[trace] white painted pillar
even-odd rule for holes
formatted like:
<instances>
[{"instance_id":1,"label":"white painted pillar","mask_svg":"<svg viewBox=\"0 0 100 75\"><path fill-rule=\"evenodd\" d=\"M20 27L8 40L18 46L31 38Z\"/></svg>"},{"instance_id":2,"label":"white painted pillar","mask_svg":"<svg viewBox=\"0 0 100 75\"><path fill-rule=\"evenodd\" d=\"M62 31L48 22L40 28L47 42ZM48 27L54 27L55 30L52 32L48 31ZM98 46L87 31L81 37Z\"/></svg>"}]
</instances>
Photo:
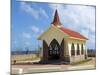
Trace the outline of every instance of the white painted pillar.
<instances>
[{"instance_id":1,"label":"white painted pillar","mask_svg":"<svg viewBox=\"0 0 100 75\"><path fill-rule=\"evenodd\" d=\"M75 56L77 56L77 45L78 44L74 43L75 51Z\"/></svg>"},{"instance_id":2,"label":"white painted pillar","mask_svg":"<svg viewBox=\"0 0 100 75\"><path fill-rule=\"evenodd\" d=\"M71 55L71 43L68 43L69 55L70 57Z\"/></svg>"}]
</instances>

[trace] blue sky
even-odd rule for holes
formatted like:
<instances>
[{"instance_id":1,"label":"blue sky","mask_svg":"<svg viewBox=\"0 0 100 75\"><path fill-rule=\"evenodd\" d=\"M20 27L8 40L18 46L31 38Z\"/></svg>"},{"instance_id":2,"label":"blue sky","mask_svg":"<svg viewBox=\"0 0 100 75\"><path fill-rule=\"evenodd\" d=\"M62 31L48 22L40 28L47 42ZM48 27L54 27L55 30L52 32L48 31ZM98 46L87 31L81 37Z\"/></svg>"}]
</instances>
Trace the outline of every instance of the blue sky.
<instances>
[{"instance_id":1,"label":"blue sky","mask_svg":"<svg viewBox=\"0 0 100 75\"><path fill-rule=\"evenodd\" d=\"M19 49L24 50L26 47L30 49L31 50L36 50L40 45L41 47L42 42L38 40L37 41L37 37L41 34L51 26L51 22L52 22L55 10L57 9L58 11L61 22L66 28L69 28L78 32L79 32L90 39L88 40L87 44L87 47L95 49L95 7L93 6L75 5L59 4L41 3L31 2L20 1L22 2L13 0L12 3L12 23L11 21L12 27L12 50L17 50Z\"/></svg>"}]
</instances>

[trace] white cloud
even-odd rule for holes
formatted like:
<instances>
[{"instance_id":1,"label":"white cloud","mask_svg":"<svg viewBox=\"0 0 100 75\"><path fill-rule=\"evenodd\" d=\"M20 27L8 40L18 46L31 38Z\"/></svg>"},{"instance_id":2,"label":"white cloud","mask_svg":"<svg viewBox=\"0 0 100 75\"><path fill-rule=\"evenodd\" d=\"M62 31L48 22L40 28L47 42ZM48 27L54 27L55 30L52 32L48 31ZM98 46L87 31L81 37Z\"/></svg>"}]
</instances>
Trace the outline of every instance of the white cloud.
<instances>
[{"instance_id":1,"label":"white cloud","mask_svg":"<svg viewBox=\"0 0 100 75\"><path fill-rule=\"evenodd\" d=\"M24 38L30 39L31 37L32 36L28 33L24 32L22 34Z\"/></svg>"},{"instance_id":2,"label":"white cloud","mask_svg":"<svg viewBox=\"0 0 100 75\"><path fill-rule=\"evenodd\" d=\"M40 28L34 25L31 27L31 30L35 33L43 33L44 31Z\"/></svg>"},{"instance_id":3,"label":"white cloud","mask_svg":"<svg viewBox=\"0 0 100 75\"><path fill-rule=\"evenodd\" d=\"M48 16L45 10L41 8L39 9L39 13L43 15L47 18L48 18Z\"/></svg>"},{"instance_id":4,"label":"white cloud","mask_svg":"<svg viewBox=\"0 0 100 75\"><path fill-rule=\"evenodd\" d=\"M39 15L39 12L32 8L31 5L30 5L25 2L21 2L21 9L27 13L31 15L36 19L38 19Z\"/></svg>"},{"instance_id":5,"label":"white cloud","mask_svg":"<svg viewBox=\"0 0 100 75\"><path fill-rule=\"evenodd\" d=\"M38 36L44 32L43 30L38 27L34 25L34 26L31 27L31 29L33 32L33 36L37 38Z\"/></svg>"},{"instance_id":6,"label":"white cloud","mask_svg":"<svg viewBox=\"0 0 100 75\"><path fill-rule=\"evenodd\" d=\"M42 15L46 18L48 18L48 16L45 10L40 7L38 8L40 9L36 9L32 7L32 5L25 2L21 2L20 6L21 4L21 10L22 10L34 17L35 19L39 19L40 17L40 15Z\"/></svg>"},{"instance_id":7,"label":"white cloud","mask_svg":"<svg viewBox=\"0 0 100 75\"><path fill-rule=\"evenodd\" d=\"M43 33L43 30L38 27L34 25L28 29L31 31L27 32L22 32L23 41L25 42L25 41L29 40L33 37L35 37L37 39L38 36Z\"/></svg>"},{"instance_id":8,"label":"white cloud","mask_svg":"<svg viewBox=\"0 0 100 75\"><path fill-rule=\"evenodd\" d=\"M38 33L39 32L39 28L35 26L32 26L31 28L34 33Z\"/></svg>"}]
</instances>

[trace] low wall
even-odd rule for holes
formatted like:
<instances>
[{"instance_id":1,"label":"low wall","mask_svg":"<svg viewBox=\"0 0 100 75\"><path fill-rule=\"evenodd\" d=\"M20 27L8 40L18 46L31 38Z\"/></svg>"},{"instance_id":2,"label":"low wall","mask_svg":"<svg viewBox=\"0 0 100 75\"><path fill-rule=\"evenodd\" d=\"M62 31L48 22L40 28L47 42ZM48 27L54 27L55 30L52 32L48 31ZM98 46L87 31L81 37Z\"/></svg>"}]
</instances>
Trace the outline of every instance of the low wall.
<instances>
[{"instance_id":1,"label":"low wall","mask_svg":"<svg viewBox=\"0 0 100 75\"><path fill-rule=\"evenodd\" d=\"M81 61L85 60L85 55L79 55L75 56L71 56L70 59L70 63L78 62Z\"/></svg>"},{"instance_id":2,"label":"low wall","mask_svg":"<svg viewBox=\"0 0 100 75\"><path fill-rule=\"evenodd\" d=\"M20 61L24 61L31 60L35 60L36 58L40 58L36 55L38 54L24 54L20 55L11 55L11 62L17 61L15 62Z\"/></svg>"}]
</instances>

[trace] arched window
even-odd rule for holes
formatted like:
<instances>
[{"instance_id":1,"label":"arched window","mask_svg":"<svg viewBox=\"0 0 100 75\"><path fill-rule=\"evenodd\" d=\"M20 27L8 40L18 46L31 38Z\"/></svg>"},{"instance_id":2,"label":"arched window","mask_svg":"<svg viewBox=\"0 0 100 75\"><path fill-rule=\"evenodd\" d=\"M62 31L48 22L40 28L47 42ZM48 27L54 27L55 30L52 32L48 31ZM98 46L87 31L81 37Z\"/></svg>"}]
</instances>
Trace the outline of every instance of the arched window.
<instances>
[{"instance_id":1,"label":"arched window","mask_svg":"<svg viewBox=\"0 0 100 75\"><path fill-rule=\"evenodd\" d=\"M48 53L49 51L49 56L58 55L60 54L60 46L57 40L55 39L53 39L50 44L49 46L49 50Z\"/></svg>"},{"instance_id":2,"label":"arched window","mask_svg":"<svg viewBox=\"0 0 100 75\"><path fill-rule=\"evenodd\" d=\"M49 47L50 50L52 50L51 44Z\"/></svg>"},{"instance_id":3,"label":"arched window","mask_svg":"<svg viewBox=\"0 0 100 75\"><path fill-rule=\"evenodd\" d=\"M74 56L75 54L75 50L74 43L72 43L71 48L71 55Z\"/></svg>"},{"instance_id":4,"label":"arched window","mask_svg":"<svg viewBox=\"0 0 100 75\"><path fill-rule=\"evenodd\" d=\"M84 51L83 44L81 44L81 54L84 54Z\"/></svg>"},{"instance_id":5,"label":"arched window","mask_svg":"<svg viewBox=\"0 0 100 75\"><path fill-rule=\"evenodd\" d=\"M58 47L56 43L55 48L55 50L58 50Z\"/></svg>"},{"instance_id":6,"label":"arched window","mask_svg":"<svg viewBox=\"0 0 100 75\"><path fill-rule=\"evenodd\" d=\"M80 54L79 43L78 45L77 43L77 55L81 55Z\"/></svg>"}]
</instances>

